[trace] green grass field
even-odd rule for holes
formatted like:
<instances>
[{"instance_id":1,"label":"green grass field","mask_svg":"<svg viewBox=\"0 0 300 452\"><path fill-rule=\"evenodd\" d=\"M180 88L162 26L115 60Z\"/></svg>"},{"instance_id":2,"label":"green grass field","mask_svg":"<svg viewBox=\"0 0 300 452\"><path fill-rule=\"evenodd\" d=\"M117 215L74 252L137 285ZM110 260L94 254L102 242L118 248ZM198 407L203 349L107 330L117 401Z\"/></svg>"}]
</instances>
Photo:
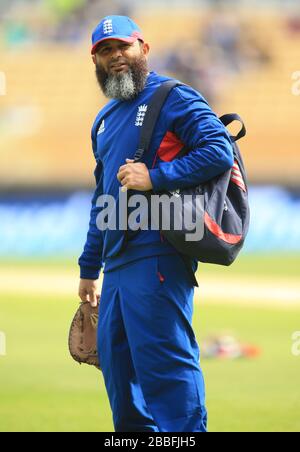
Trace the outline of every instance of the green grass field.
<instances>
[{"instance_id":1,"label":"green grass field","mask_svg":"<svg viewBox=\"0 0 300 452\"><path fill-rule=\"evenodd\" d=\"M70 321L77 305L76 290L68 295L50 295L30 294L25 290L11 290L3 292L0 281L1 300L0 305L0 331L5 332L7 341L7 356L0 356L0 431L113 431L110 410L101 373L94 369L74 363L68 355L67 338ZM195 306L194 327L200 343L205 336L215 332L230 331L242 341L258 345L262 351L262 355L254 359L228 361L204 360L202 364L206 379L210 431L300 431L300 358L292 355L292 333L300 330L300 306L291 307L276 307L253 304L239 304L221 303L217 300L202 301L198 299ZM285 257L284 264L281 256L257 258L244 257L231 269L217 269L213 267L201 267L199 274L199 282L207 276L215 276L217 285L219 277L229 275L237 280L241 276L273 277L276 282L280 277L292 282L299 281L299 257ZM25 265L32 270L32 278L37 278L42 267L44 272L56 270L59 274L74 274L74 288L77 284L75 263L64 262L36 263L32 262ZM24 270L24 263L0 264L0 273L11 265L16 275Z\"/></svg>"}]
</instances>

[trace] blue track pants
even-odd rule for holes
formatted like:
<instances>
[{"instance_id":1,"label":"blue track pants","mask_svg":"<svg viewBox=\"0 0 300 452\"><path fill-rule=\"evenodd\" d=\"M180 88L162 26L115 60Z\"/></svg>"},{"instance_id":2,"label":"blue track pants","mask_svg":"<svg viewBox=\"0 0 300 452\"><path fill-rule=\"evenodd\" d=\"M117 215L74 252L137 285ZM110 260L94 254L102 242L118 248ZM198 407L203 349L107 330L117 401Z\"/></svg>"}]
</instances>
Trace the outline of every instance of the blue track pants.
<instances>
[{"instance_id":1,"label":"blue track pants","mask_svg":"<svg viewBox=\"0 0 300 452\"><path fill-rule=\"evenodd\" d=\"M100 301L98 341L98 349L105 383L113 415L115 432L136 432L140 431L165 432L205 432L207 418L205 406L205 393L203 377L199 363L199 350L192 327L193 301L194 289L184 264L179 255L161 255L163 256L148 257L125 265L115 270L105 273Z\"/></svg>"}]
</instances>

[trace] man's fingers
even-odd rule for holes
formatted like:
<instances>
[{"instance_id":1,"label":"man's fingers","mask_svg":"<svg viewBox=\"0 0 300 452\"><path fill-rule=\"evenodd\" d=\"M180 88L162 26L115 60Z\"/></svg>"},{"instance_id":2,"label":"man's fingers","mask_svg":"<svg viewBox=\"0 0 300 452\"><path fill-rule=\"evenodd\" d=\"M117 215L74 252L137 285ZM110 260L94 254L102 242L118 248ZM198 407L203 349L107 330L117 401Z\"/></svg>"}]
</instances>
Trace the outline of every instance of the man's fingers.
<instances>
[{"instance_id":1,"label":"man's fingers","mask_svg":"<svg viewBox=\"0 0 300 452\"><path fill-rule=\"evenodd\" d=\"M96 280L92 280L82 279L80 281L79 287L78 294L82 302L87 302L96 307L100 296L97 295L98 289L97 291L97 287Z\"/></svg>"},{"instance_id":2,"label":"man's fingers","mask_svg":"<svg viewBox=\"0 0 300 452\"><path fill-rule=\"evenodd\" d=\"M121 167L119 170L118 175L117 173L117 178L121 183L121 180L129 174L128 167L124 166L126 167Z\"/></svg>"},{"instance_id":3,"label":"man's fingers","mask_svg":"<svg viewBox=\"0 0 300 452\"><path fill-rule=\"evenodd\" d=\"M95 291L90 291L88 295L89 295L89 301L92 307L97 307L98 301L97 295Z\"/></svg>"},{"instance_id":4,"label":"man's fingers","mask_svg":"<svg viewBox=\"0 0 300 452\"><path fill-rule=\"evenodd\" d=\"M129 166L130 165L134 163L134 160L130 159L126 159L126 164L121 166L119 169L117 176L117 177L119 181L128 174L130 169Z\"/></svg>"},{"instance_id":5,"label":"man's fingers","mask_svg":"<svg viewBox=\"0 0 300 452\"><path fill-rule=\"evenodd\" d=\"M128 177L124 177L126 178L122 179L121 183L123 186L121 191L124 192L132 188L133 188L131 183L131 179Z\"/></svg>"},{"instance_id":6,"label":"man's fingers","mask_svg":"<svg viewBox=\"0 0 300 452\"><path fill-rule=\"evenodd\" d=\"M79 296L82 302L86 302L90 301L88 299L88 294L86 292L80 291L79 294Z\"/></svg>"},{"instance_id":7,"label":"man's fingers","mask_svg":"<svg viewBox=\"0 0 300 452\"><path fill-rule=\"evenodd\" d=\"M123 170L121 165L121 168L120 167L117 175L117 178L120 180L121 177L124 176L124 171L125 171L123 166Z\"/></svg>"},{"instance_id":8,"label":"man's fingers","mask_svg":"<svg viewBox=\"0 0 300 452\"><path fill-rule=\"evenodd\" d=\"M94 307L94 305L97 306L98 298L100 298L100 295L96 295L98 294L93 290L88 291L86 290L80 290L79 292L79 296L82 302L88 302L92 304Z\"/></svg>"},{"instance_id":9,"label":"man's fingers","mask_svg":"<svg viewBox=\"0 0 300 452\"><path fill-rule=\"evenodd\" d=\"M121 191L124 192L131 189L137 189L138 186L136 180L139 180L140 174L143 174L144 168L143 169L144 164L139 163L135 163L134 160L130 159L126 159L126 165L121 166L117 175L117 178L123 187L122 187ZM135 165L134 170L132 165Z\"/></svg>"},{"instance_id":10,"label":"man's fingers","mask_svg":"<svg viewBox=\"0 0 300 452\"><path fill-rule=\"evenodd\" d=\"M127 186L127 185L129 181L129 177L127 176L125 177L120 181L123 186Z\"/></svg>"},{"instance_id":11,"label":"man's fingers","mask_svg":"<svg viewBox=\"0 0 300 452\"><path fill-rule=\"evenodd\" d=\"M119 173L121 173L129 169L129 166L132 164L128 163L127 164L120 166L119 171Z\"/></svg>"}]
</instances>

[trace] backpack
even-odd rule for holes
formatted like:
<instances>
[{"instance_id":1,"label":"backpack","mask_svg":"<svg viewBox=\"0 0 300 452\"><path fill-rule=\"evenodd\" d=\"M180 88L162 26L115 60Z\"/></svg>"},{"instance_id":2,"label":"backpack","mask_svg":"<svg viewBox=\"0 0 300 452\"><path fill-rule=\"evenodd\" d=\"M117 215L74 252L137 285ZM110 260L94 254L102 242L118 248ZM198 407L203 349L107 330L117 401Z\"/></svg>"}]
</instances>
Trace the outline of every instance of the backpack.
<instances>
[{"instance_id":1,"label":"backpack","mask_svg":"<svg viewBox=\"0 0 300 452\"><path fill-rule=\"evenodd\" d=\"M228 114L219 118L225 127L236 120L242 122L242 130L235 136L231 136L234 158L234 164L232 168L220 175L194 188L181 189L176 191L176 196L181 198L182 208L195 210L193 203L186 204L185 195L193 196L202 195L204 200L203 213L203 237L197 241L187 241L186 236L190 232L183 227L179 230L175 230L175 217L171 218L170 227L163 228L163 218L168 212L161 211L159 222L161 232L171 245L184 257L186 262L188 258L196 259L201 262L228 266L232 264L242 248L249 229L250 214L247 182L244 164L237 144L238 140L246 135L246 128L241 118L236 114ZM169 94L173 88L183 84L175 80L168 80L167 82L163 82L154 94L147 111L141 132L139 147L135 155L134 162L140 162L144 155L149 149L154 129L162 108ZM172 197L175 193L164 191L162 194ZM170 216L175 215L174 210Z\"/></svg>"}]
</instances>

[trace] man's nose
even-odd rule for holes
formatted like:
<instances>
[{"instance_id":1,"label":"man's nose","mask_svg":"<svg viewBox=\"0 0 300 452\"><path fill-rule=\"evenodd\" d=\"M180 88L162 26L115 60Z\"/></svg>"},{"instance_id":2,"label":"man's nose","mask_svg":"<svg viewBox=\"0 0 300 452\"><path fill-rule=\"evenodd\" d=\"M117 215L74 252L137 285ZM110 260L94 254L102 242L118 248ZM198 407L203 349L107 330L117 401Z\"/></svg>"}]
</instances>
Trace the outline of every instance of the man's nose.
<instances>
[{"instance_id":1,"label":"man's nose","mask_svg":"<svg viewBox=\"0 0 300 452\"><path fill-rule=\"evenodd\" d=\"M121 56L122 58L122 50L119 48L115 48L114 50L113 48L112 55L112 59L113 59L117 58Z\"/></svg>"}]
</instances>

